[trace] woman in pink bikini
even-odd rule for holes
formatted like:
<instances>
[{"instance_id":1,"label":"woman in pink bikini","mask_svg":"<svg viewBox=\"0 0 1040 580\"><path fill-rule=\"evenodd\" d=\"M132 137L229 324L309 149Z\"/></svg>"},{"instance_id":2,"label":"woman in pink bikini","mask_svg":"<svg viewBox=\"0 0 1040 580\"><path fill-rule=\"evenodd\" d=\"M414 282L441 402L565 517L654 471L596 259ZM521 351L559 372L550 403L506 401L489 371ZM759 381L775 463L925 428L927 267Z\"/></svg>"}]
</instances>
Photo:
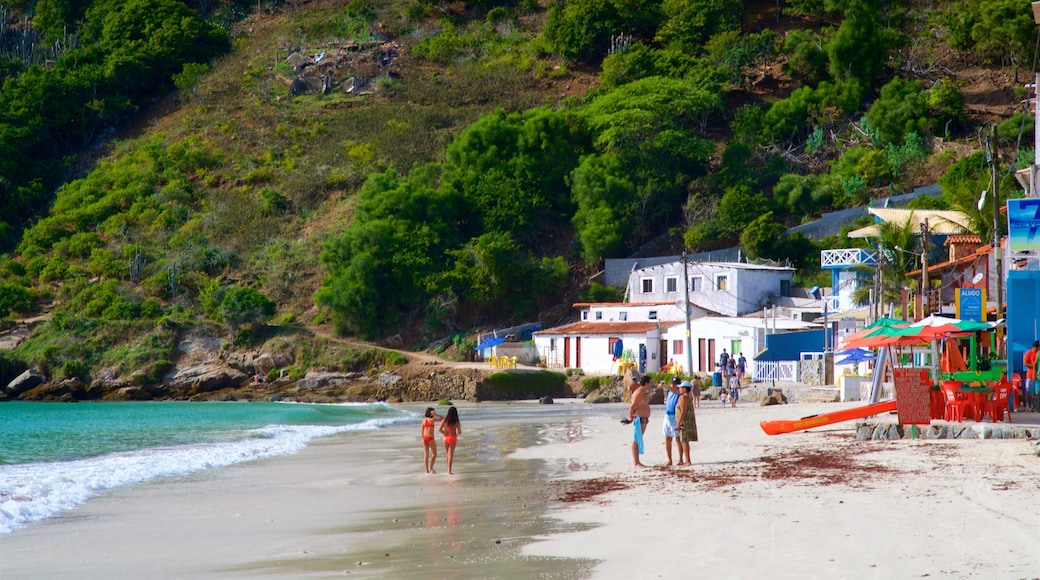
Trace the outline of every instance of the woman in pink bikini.
<instances>
[{"instance_id":1,"label":"woman in pink bikini","mask_svg":"<svg viewBox=\"0 0 1040 580\"><path fill-rule=\"evenodd\" d=\"M432 407L428 407L425 412L424 418L422 422L421 433L424 451L424 465L426 474L435 473L434 465L437 455L437 447L434 438L435 434L434 429L436 419L443 419L435 411Z\"/></svg>"},{"instance_id":2,"label":"woman in pink bikini","mask_svg":"<svg viewBox=\"0 0 1040 580\"><path fill-rule=\"evenodd\" d=\"M439 430L443 437L446 456L448 474L453 474L452 469L454 452L456 447L458 437L461 433L461 426L457 410L453 405L448 410L446 415L440 423Z\"/></svg>"}]
</instances>

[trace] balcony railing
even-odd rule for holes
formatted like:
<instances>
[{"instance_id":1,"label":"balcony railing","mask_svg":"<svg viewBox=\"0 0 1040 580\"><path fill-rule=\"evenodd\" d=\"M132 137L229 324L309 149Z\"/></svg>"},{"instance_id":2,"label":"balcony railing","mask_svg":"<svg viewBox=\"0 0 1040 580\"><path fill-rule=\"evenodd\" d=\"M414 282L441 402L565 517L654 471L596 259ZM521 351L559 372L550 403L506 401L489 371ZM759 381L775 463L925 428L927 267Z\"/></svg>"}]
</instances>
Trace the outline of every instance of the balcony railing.
<instances>
[{"instance_id":1,"label":"balcony railing","mask_svg":"<svg viewBox=\"0 0 1040 580\"><path fill-rule=\"evenodd\" d=\"M877 251L858 248L847 248L843 249L821 250L821 267L835 269L860 264L864 264L872 266L877 263Z\"/></svg>"}]
</instances>

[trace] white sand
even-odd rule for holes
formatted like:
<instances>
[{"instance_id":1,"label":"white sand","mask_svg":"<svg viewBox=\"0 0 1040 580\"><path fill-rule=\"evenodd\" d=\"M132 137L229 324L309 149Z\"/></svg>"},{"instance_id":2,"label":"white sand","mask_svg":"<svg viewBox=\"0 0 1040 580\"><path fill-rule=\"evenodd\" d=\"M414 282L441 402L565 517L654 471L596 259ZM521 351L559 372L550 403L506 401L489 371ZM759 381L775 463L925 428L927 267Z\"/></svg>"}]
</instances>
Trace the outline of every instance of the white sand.
<instances>
[{"instance_id":1,"label":"white sand","mask_svg":"<svg viewBox=\"0 0 1040 580\"><path fill-rule=\"evenodd\" d=\"M455 476L423 476L417 426L327 438L298 454L112 491L52 520L0 537L0 578L223 578L282 577L505 578L528 577L583 578L1040 578L1040 462L1026 440L856 442L849 422L805 433L768 437L757 426L762 419L789 419L850 406L846 404L798 405L761 408L748 403L735 410L708 404L697 411L701 442L694 444L692 468L663 468L662 407L654 407L644 462L656 467L638 472L630 470L630 427L618 424L624 405L593 406L586 417L556 415L546 420L467 421L466 407ZM586 491L606 481L628 488L599 496ZM570 490L579 501L546 503Z\"/></svg>"},{"instance_id":2,"label":"white sand","mask_svg":"<svg viewBox=\"0 0 1040 580\"><path fill-rule=\"evenodd\" d=\"M579 458L589 469L573 474L574 479L617 478L629 487L556 513L568 521L597 522L602 525L586 531L549 537L524 549L526 554L583 556L602 560L593 573L597 578L1033 578L1040 577L1040 460L1027 440L948 440L854 441L853 421L801 433L769 437L757 427L761 420L790 419L852 406L856 404L797 405L724 409L714 402L698 409L699 442L692 445L692 468L665 468L660 408L654 408L643 463L659 467L640 471L631 469L631 428L606 419L589 420L593 435L572 444L526 448L516 455L562 462ZM819 467L796 464L808 454ZM761 461L768 457L791 469Z\"/></svg>"}]
</instances>

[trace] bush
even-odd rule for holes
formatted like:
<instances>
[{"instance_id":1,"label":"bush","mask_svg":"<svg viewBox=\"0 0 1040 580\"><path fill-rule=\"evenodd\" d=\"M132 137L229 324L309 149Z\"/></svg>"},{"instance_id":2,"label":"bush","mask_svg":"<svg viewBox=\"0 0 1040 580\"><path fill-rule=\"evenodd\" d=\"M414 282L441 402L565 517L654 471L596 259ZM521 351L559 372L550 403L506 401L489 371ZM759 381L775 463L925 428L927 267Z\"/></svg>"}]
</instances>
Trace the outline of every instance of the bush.
<instances>
[{"instance_id":1,"label":"bush","mask_svg":"<svg viewBox=\"0 0 1040 580\"><path fill-rule=\"evenodd\" d=\"M533 373L529 372L520 373L510 372L499 372L491 374L486 380L488 386L497 398L514 399L522 399L539 398L545 396L567 396L566 378L563 374L551 371L542 370Z\"/></svg>"}]
</instances>

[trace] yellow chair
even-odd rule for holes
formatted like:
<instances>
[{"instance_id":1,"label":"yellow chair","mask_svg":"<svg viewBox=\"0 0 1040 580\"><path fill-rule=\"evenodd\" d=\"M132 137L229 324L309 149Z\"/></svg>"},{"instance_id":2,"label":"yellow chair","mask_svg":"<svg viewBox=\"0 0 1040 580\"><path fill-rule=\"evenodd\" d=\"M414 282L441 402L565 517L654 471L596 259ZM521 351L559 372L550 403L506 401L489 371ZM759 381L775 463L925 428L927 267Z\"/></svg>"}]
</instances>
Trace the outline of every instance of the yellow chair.
<instances>
[{"instance_id":1,"label":"yellow chair","mask_svg":"<svg viewBox=\"0 0 1040 580\"><path fill-rule=\"evenodd\" d=\"M488 360L489 367L492 368L496 368L498 365L498 359L495 355L491 355Z\"/></svg>"},{"instance_id":2,"label":"yellow chair","mask_svg":"<svg viewBox=\"0 0 1040 580\"><path fill-rule=\"evenodd\" d=\"M509 368L514 369L518 368L517 367L517 358L516 356L512 356L509 360Z\"/></svg>"}]
</instances>

